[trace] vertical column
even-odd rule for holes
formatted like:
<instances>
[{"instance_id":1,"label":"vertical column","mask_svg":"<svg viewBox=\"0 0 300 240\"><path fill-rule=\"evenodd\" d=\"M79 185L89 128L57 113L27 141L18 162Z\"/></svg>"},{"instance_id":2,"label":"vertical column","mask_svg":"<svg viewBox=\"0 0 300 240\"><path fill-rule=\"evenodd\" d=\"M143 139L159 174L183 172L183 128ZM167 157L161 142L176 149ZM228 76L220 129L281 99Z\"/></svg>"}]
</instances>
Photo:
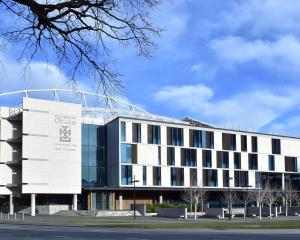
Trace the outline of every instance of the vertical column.
<instances>
[{"instance_id":1,"label":"vertical column","mask_svg":"<svg viewBox=\"0 0 300 240\"><path fill-rule=\"evenodd\" d=\"M12 215L14 214L14 208L13 199L13 195L11 195L13 194L9 195L9 214Z\"/></svg>"},{"instance_id":2,"label":"vertical column","mask_svg":"<svg viewBox=\"0 0 300 240\"><path fill-rule=\"evenodd\" d=\"M35 215L36 210L35 212L36 207L36 195L35 194L31 194L31 216L35 216Z\"/></svg>"},{"instance_id":3,"label":"vertical column","mask_svg":"<svg viewBox=\"0 0 300 240\"><path fill-rule=\"evenodd\" d=\"M119 195L119 210L123 210L123 197L121 193Z\"/></svg>"},{"instance_id":4,"label":"vertical column","mask_svg":"<svg viewBox=\"0 0 300 240\"><path fill-rule=\"evenodd\" d=\"M115 192L109 192L111 193L107 193L109 194L108 198L109 202L108 206L109 210L116 210L115 201Z\"/></svg>"},{"instance_id":5,"label":"vertical column","mask_svg":"<svg viewBox=\"0 0 300 240\"><path fill-rule=\"evenodd\" d=\"M92 199L92 195L90 191L87 196L87 210L91 211L89 210L91 210L91 207L92 203L91 205Z\"/></svg>"},{"instance_id":6,"label":"vertical column","mask_svg":"<svg viewBox=\"0 0 300 240\"><path fill-rule=\"evenodd\" d=\"M163 197L161 193L159 196L159 204L162 204L163 202Z\"/></svg>"},{"instance_id":7,"label":"vertical column","mask_svg":"<svg viewBox=\"0 0 300 240\"><path fill-rule=\"evenodd\" d=\"M77 194L74 194L73 197L73 211L77 211Z\"/></svg>"}]
</instances>

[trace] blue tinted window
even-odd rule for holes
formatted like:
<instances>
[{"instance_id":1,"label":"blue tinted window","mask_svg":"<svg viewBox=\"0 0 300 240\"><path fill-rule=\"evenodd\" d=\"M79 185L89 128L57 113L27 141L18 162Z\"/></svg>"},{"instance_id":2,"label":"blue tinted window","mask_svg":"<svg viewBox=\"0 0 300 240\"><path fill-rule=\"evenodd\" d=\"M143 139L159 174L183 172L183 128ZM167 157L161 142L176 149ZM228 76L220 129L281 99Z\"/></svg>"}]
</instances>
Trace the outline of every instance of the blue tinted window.
<instances>
[{"instance_id":1,"label":"blue tinted window","mask_svg":"<svg viewBox=\"0 0 300 240\"><path fill-rule=\"evenodd\" d=\"M212 157L211 150L203 150L202 153L203 167L212 167Z\"/></svg>"},{"instance_id":2,"label":"blue tinted window","mask_svg":"<svg viewBox=\"0 0 300 240\"><path fill-rule=\"evenodd\" d=\"M168 127L167 130L167 139L168 145L183 146L183 130L182 128L178 128Z\"/></svg>"},{"instance_id":3,"label":"blue tinted window","mask_svg":"<svg viewBox=\"0 0 300 240\"><path fill-rule=\"evenodd\" d=\"M273 155L269 155L269 171L274 171L275 169L275 160Z\"/></svg>"},{"instance_id":4,"label":"blue tinted window","mask_svg":"<svg viewBox=\"0 0 300 240\"><path fill-rule=\"evenodd\" d=\"M200 130L191 130L191 133L189 134L192 134L192 140L191 147L202 147L202 131Z\"/></svg>"},{"instance_id":5,"label":"blue tinted window","mask_svg":"<svg viewBox=\"0 0 300 240\"><path fill-rule=\"evenodd\" d=\"M106 185L106 126L101 126L86 124L82 124L82 154L81 152L82 158L82 185L85 187L102 186Z\"/></svg>"},{"instance_id":6,"label":"blue tinted window","mask_svg":"<svg viewBox=\"0 0 300 240\"><path fill-rule=\"evenodd\" d=\"M83 124L82 127L82 135L81 133L82 137L82 145L88 145L89 143L89 133L88 131L89 125Z\"/></svg>"},{"instance_id":7,"label":"blue tinted window","mask_svg":"<svg viewBox=\"0 0 300 240\"><path fill-rule=\"evenodd\" d=\"M184 166L197 166L197 160L196 149L181 149L181 165Z\"/></svg>"},{"instance_id":8,"label":"blue tinted window","mask_svg":"<svg viewBox=\"0 0 300 240\"><path fill-rule=\"evenodd\" d=\"M122 142L126 142L126 123L125 122L121 122L121 140Z\"/></svg>"},{"instance_id":9,"label":"blue tinted window","mask_svg":"<svg viewBox=\"0 0 300 240\"><path fill-rule=\"evenodd\" d=\"M132 183L132 166L126 165L122 165L121 168L121 181L122 185L131 185Z\"/></svg>"},{"instance_id":10,"label":"blue tinted window","mask_svg":"<svg viewBox=\"0 0 300 240\"><path fill-rule=\"evenodd\" d=\"M124 163L132 163L132 145L130 144L121 144L121 162Z\"/></svg>"}]
</instances>

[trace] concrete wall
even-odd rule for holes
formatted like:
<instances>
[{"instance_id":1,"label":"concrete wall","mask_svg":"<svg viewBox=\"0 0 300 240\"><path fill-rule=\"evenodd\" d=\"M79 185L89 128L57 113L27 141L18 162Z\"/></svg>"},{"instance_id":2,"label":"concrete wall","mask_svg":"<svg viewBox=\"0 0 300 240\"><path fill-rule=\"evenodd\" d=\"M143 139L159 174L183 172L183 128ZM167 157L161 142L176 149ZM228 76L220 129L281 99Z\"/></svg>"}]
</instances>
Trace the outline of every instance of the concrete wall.
<instances>
[{"instance_id":1,"label":"concrete wall","mask_svg":"<svg viewBox=\"0 0 300 240\"><path fill-rule=\"evenodd\" d=\"M157 214L158 217L175 218L187 218L187 208L159 208Z\"/></svg>"},{"instance_id":2,"label":"concrete wall","mask_svg":"<svg viewBox=\"0 0 300 240\"><path fill-rule=\"evenodd\" d=\"M23 98L23 137L22 141L23 145L22 150L22 193L81 193L81 105L51 101Z\"/></svg>"},{"instance_id":3,"label":"concrete wall","mask_svg":"<svg viewBox=\"0 0 300 240\"><path fill-rule=\"evenodd\" d=\"M205 210L205 217L208 217L215 218L219 217L223 219L224 218L224 214L225 210L224 208L208 208L206 209Z\"/></svg>"}]
</instances>

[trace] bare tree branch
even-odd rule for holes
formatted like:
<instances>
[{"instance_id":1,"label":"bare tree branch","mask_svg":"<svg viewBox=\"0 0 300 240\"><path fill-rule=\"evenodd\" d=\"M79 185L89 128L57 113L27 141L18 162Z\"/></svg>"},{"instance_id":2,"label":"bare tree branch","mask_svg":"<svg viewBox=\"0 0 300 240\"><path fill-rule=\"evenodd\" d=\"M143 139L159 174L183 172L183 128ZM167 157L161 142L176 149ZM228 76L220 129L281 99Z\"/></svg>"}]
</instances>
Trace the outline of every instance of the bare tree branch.
<instances>
[{"instance_id":1,"label":"bare tree branch","mask_svg":"<svg viewBox=\"0 0 300 240\"><path fill-rule=\"evenodd\" d=\"M46 49L51 48L55 53L57 57L58 63L64 63L68 67L71 80L75 81L78 74L82 71L92 76L94 81L104 93L111 93L116 90L120 90L122 86L114 67L114 58L112 57L110 49L114 41L125 46L129 44L135 44L138 54L149 57L152 49L156 46L152 40L154 36L159 36L162 29L155 27L150 21L149 14L158 4L160 0L67 0L63 1L49 0L40 1L28 0L0 0L0 12L4 12L19 20L18 26L7 26L0 33L1 36L6 38L10 42L22 44L24 47L20 58L26 58L29 62L40 52L47 56Z\"/></svg>"}]
</instances>

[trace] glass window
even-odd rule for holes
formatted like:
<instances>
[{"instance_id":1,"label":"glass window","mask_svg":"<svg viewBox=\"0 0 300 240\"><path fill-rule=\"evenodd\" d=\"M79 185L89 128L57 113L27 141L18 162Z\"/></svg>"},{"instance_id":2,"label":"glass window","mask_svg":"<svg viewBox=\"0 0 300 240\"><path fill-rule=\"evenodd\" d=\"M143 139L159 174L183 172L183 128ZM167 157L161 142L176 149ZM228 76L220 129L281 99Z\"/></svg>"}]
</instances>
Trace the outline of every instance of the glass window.
<instances>
[{"instance_id":1,"label":"glass window","mask_svg":"<svg viewBox=\"0 0 300 240\"><path fill-rule=\"evenodd\" d=\"M297 172L297 158L295 157L285 157L285 171L292 172Z\"/></svg>"},{"instance_id":2,"label":"glass window","mask_svg":"<svg viewBox=\"0 0 300 240\"><path fill-rule=\"evenodd\" d=\"M249 154L251 153L248 154L249 168L251 170L257 170L258 168L258 158L257 154Z\"/></svg>"},{"instance_id":3,"label":"glass window","mask_svg":"<svg viewBox=\"0 0 300 240\"><path fill-rule=\"evenodd\" d=\"M275 159L273 155L269 155L268 157L269 163L269 171L274 171L275 169Z\"/></svg>"},{"instance_id":4,"label":"glass window","mask_svg":"<svg viewBox=\"0 0 300 240\"><path fill-rule=\"evenodd\" d=\"M153 167L153 185L156 186L160 186L161 184L161 168L159 167Z\"/></svg>"},{"instance_id":5,"label":"glass window","mask_svg":"<svg viewBox=\"0 0 300 240\"><path fill-rule=\"evenodd\" d=\"M176 168L172 167L171 170L171 185L174 186L183 186L184 184L184 169L182 168Z\"/></svg>"},{"instance_id":6,"label":"glass window","mask_svg":"<svg viewBox=\"0 0 300 240\"><path fill-rule=\"evenodd\" d=\"M148 143L151 144L160 144L161 134L160 126L152 125L148 125Z\"/></svg>"},{"instance_id":7,"label":"glass window","mask_svg":"<svg viewBox=\"0 0 300 240\"><path fill-rule=\"evenodd\" d=\"M208 168L212 167L212 155L211 150L202 150L202 155L203 167L210 167Z\"/></svg>"},{"instance_id":8,"label":"glass window","mask_svg":"<svg viewBox=\"0 0 300 240\"><path fill-rule=\"evenodd\" d=\"M146 186L147 184L147 167L145 166L143 166L143 185Z\"/></svg>"},{"instance_id":9,"label":"glass window","mask_svg":"<svg viewBox=\"0 0 300 240\"><path fill-rule=\"evenodd\" d=\"M220 168L229 168L229 153L224 151L217 151L217 167Z\"/></svg>"},{"instance_id":10,"label":"glass window","mask_svg":"<svg viewBox=\"0 0 300 240\"><path fill-rule=\"evenodd\" d=\"M203 186L212 187L217 187L218 178L217 174L217 170L207 169L203 169Z\"/></svg>"},{"instance_id":11,"label":"glass window","mask_svg":"<svg viewBox=\"0 0 300 240\"><path fill-rule=\"evenodd\" d=\"M257 137L256 136L252 136L251 139L252 148L252 152L257 152L258 151L257 148Z\"/></svg>"},{"instance_id":12,"label":"glass window","mask_svg":"<svg viewBox=\"0 0 300 240\"><path fill-rule=\"evenodd\" d=\"M181 146L183 146L183 129L181 128L167 127L167 141L168 145Z\"/></svg>"},{"instance_id":13,"label":"glass window","mask_svg":"<svg viewBox=\"0 0 300 240\"><path fill-rule=\"evenodd\" d=\"M158 165L161 165L161 146L158 146Z\"/></svg>"},{"instance_id":14,"label":"glass window","mask_svg":"<svg viewBox=\"0 0 300 240\"><path fill-rule=\"evenodd\" d=\"M248 171L234 171L234 181L235 187L247 187L248 185Z\"/></svg>"},{"instance_id":15,"label":"glass window","mask_svg":"<svg viewBox=\"0 0 300 240\"><path fill-rule=\"evenodd\" d=\"M235 134L223 133L222 134L222 149L225 150L234 150L235 152L236 148L236 136Z\"/></svg>"},{"instance_id":16,"label":"glass window","mask_svg":"<svg viewBox=\"0 0 300 240\"><path fill-rule=\"evenodd\" d=\"M121 146L121 162L124 163L131 163L136 164L137 162L137 145L135 144L128 144L122 143Z\"/></svg>"},{"instance_id":17,"label":"glass window","mask_svg":"<svg viewBox=\"0 0 300 240\"><path fill-rule=\"evenodd\" d=\"M189 149L181 148L181 165L184 166L195 166L193 167L197 166L197 154L196 149Z\"/></svg>"},{"instance_id":18,"label":"glass window","mask_svg":"<svg viewBox=\"0 0 300 240\"><path fill-rule=\"evenodd\" d=\"M139 123L133 123L132 126L132 142L139 143L141 143L141 124Z\"/></svg>"},{"instance_id":19,"label":"glass window","mask_svg":"<svg viewBox=\"0 0 300 240\"><path fill-rule=\"evenodd\" d=\"M241 169L241 153L237 152L235 152L234 155L234 168L237 169Z\"/></svg>"},{"instance_id":20,"label":"glass window","mask_svg":"<svg viewBox=\"0 0 300 240\"><path fill-rule=\"evenodd\" d=\"M208 131L202 131L202 147L204 148L208 148L213 149L214 147L214 132Z\"/></svg>"},{"instance_id":21,"label":"glass window","mask_svg":"<svg viewBox=\"0 0 300 240\"><path fill-rule=\"evenodd\" d=\"M121 140L122 142L126 142L126 122L121 122Z\"/></svg>"},{"instance_id":22,"label":"glass window","mask_svg":"<svg viewBox=\"0 0 300 240\"><path fill-rule=\"evenodd\" d=\"M195 168L190 168L190 186L197 186L197 169Z\"/></svg>"},{"instance_id":23,"label":"glass window","mask_svg":"<svg viewBox=\"0 0 300 240\"><path fill-rule=\"evenodd\" d=\"M229 185L229 170L225 170L221 171L223 172L223 187L228 187Z\"/></svg>"},{"instance_id":24,"label":"glass window","mask_svg":"<svg viewBox=\"0 0 300 240\"><path fill-rule=\"evenodd\" d=\"M90 146L88 147L89 151L89 166L97 166L97 147L93 146Z\"/></svg>"},{"instance_id":25,"label":"glass window","mask_svg":"<svg viewBox=\"0 0 300 240\"><path fill-rule=\"evenodd\" d=\"M247 136L245 135L241 135L241 151L242 151L246 152L247 150Z\"/></svg>"},{"instance_id":26,"label":"glass window","mask_svg":"<svg viewBox=\"0 0 300 240\"><path fill-rule=\"evenodd\" d=\"M173 147L167 147L167 165L170 166L174 166L175 164L175 148Z\"/></svg>"},{"instance_id":27,"label":"glass window","mask_svg":"<svg viewBox=\"0 0 300 240\"><path fill-rule=\"evenodd\" d=\"M281 154L281 144L280 139L272 139L272 154Z\"/></svg>"},{"instance_id":28,"label":"glass window","mask_svg":"<svg viewBox=\"0 0 300 240\"><path fill-rule=\"evenodd\" d=\"M88 131L89 125L85 124L82 124L82 145L89 145L89 139L88 135L89 137L89 133Z\"/></svg>"},{"instance_id":29,"label":"glass window","mask_svg":"<svg viewBox=\"0 0 300 240\"><path fill-rule=\"evenodd\" d=\"M122 185L131 185L132 183L132 166L128 165L122 165L121 168L121 181Z\"/></svg>"},{"instance_id":30,"label":"glass window","mask_svg":"<svg viewBox=\"0 0 300 240\"><path fill-rule=\"evenodd\" d=\"M81 146L82 152L82 187L102 187L106 185L106 127L102 126L87 124L82 124L82 148Z\"/></svg>"},{"instance_id":31,"label":"glass window","mask_svg":"<svg viewBox=\"0 0 300 240\"><path fill-rule=\"evenodd\" d=\"M191 130L193 129L189 130L189 137L190 143L190 147L202 147L202 131L200 130Z\"/></svg>"}]
</instances>

